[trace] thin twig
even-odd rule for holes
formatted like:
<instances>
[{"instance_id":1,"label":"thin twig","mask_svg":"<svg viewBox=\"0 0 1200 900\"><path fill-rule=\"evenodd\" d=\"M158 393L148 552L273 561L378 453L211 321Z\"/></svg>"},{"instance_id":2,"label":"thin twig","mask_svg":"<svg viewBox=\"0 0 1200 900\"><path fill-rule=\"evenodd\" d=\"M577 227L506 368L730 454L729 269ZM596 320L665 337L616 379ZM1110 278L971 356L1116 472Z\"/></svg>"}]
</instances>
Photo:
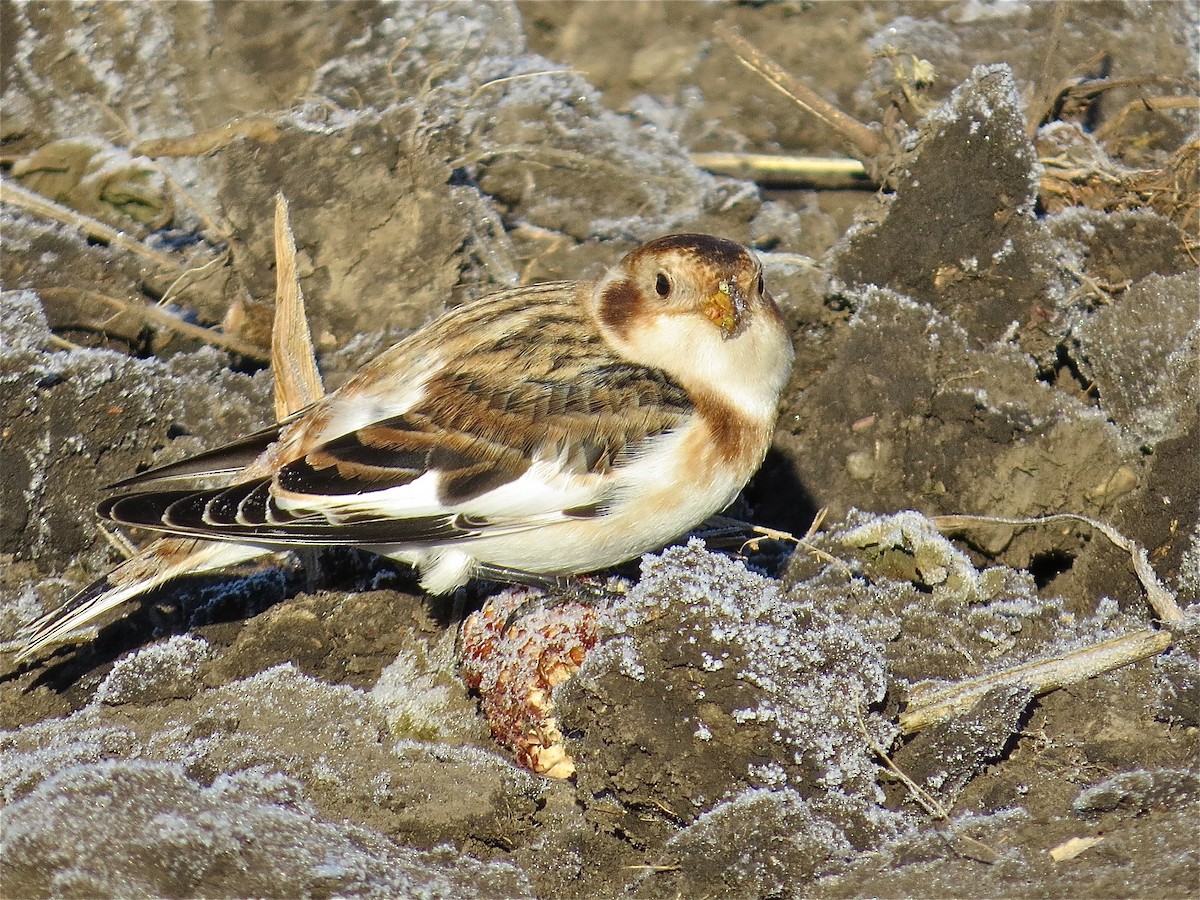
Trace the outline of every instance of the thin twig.
<instances>
[{"instance_id":1,"label":"thin twig","mask_svg":"<svg viewBox=\"0 0 1200 900\"><path fill-rule=\"evenodd\" d=\"M1052 67L1059 56L1058 50L1068 10L1066 4L1058 4L1053 11L1051 28L1043 49L1040 71L1037 83L1042 86L1043 95L1037 99L1037 112L1031 119L1027 126L1028 135L1031 140L1035 137L1041 121L1050 109L1054 99L1060 91L1058 87L1051 89L1047 88Z\"/></svg>"},{"instance_id":2,"label":"thin twig","mask_svg":"<svg viewBox=\"0 0 1200 900\"><path fill-rule=\"evenodd\" d=\"M480 84L473 92L468 102L468 107L472 104L481 92L488 88L514 81L533 78L557 75L568 75L576 73L574 69L551 69L517 74L495 78Z\"/></svg>"},{"instance_id":3,"label":"thin twig","mask_svg":"<svg viewBox=\"0 0 1200 900\"><path fill-rule=\"evenodd\" d=\"M512 144L477 150L457 158L450 163L450 167L455 169L506 156L517 156L528 162L551 168L558 166L585 172L596 168L627 179L630 175L630 169L625 165L576 151L533 144ZM645 182L656 182L662 184L673 184L679 181L679 177L648 172L638 172L638 178Z\"/></svg>"},{"instance_id":4,"label":"thin twig","mask_svg":"<svg viewBox=\"0 0 1200 900\"><path fill-rule=\"evenodd\" d=\"M179 137L167 137L142 140L131 148L130 153L151 158L182 158L209 155L227 147L236 140L244 137L262 143L272 143L278 139L280 130L275 117L266 115L255 115L236 119L221 125Z\"/></svg>"},{"instance_id":5,"label":"thin twig","mask_svg":"<svg viewBox=\"0 0 1200 900\"><path fill-rule=\"evenodd\" d=\"M1159 97L1143 98L1129 102L1110 119L1104 123L1095 131L1094 136L1097 140L1106 141L1110 135L1121 127L1128 116L1137 111L1142 110L1158 112L1171 109L1200 109L1200 97L1190 96L1163 96Z\"/></svg>"},{"instance_id":6,"label":"thin twig","mask_svg":"<svg viewBox=\"0 0 1200 900\"><path fill-rule=\"evenodd\" d=\"M186 269L169 285L157 302L160 306L165 305L173 300L175 296L175 292L188 284L192 283L191 277L203 273L216 263L224 263L230 255L226 252L215 256L203 264Z\"/></svg>"},{"instance_id":7,"label":"thin twig","mask_svg":"<svg viewBox=\"0 0 1200 900\"><path fill-rule=\"evenodd\" d=\"M855 707L857 724L861 734L868 745L889 771L904 784L912 797L926 812L937 820L946 821L950 816L943 805L896 765L888 753L868 731L863 720L861 703Z\"/></svg>"},{"instance_id":8,"label":"thin twig","mask_svg":"<svg viewBox=\"0 0 1200 900\"><path fill-rule=\"evenodd\" d=\"M807 112L828 125L845 138L868 159L873 159L883 154L888 148L885 139L873 129L841 111L798 80L777 63L732 29L719 25L717 34L733 51L743 65L757 74Z\"/></svg>"},{"instance_id":9,"label":"thin twig","mask_svg":"<svg viewBox=\"0 0 1200 900\"><path fill-rule=\"evenodd\" d=\"M919 785L894 762L886 750L874 738L866 728L862 715L862 708L860 704L855 710L859 729L864 739L884 765L905 787L916 802L936 821L944 822L950 833L937 832L952 847L951 838L961 841L969 846L980 861L991 863L999 859L999 854L985 843L962 832L949 818L949 812L939 800Z\"/></svg>"},{"instance_id":10,"label":"thin twig","mask_svg":"<svg viewBox=\"0 0 1200 900\"><path fill-rule=\"evenodd\" d=\"M826 188L875 188L862 162L855 159L755 153L705 152L691 154L692 162L698 167L717 174L763 183L796 187L811 186Z\"/></svg>"},{"instance_id":11,"label":"thin twig","mask_svg":"<svg viewBox=\"0 0 1200 900\"><path fill-rule=\"evenodd\" d=\"M806 540L813 538L821 529L828 514L828 506L823 506L817 510L812 521L806 530L804 538Z\"/></svg>"},{"instance_id":12,"label":"thin twig","mask_svg":"<svg viewBox=\"0 0 1200 900\"><path fill-rule=\"evenodd\" d=\"M136 547L129 538L119 531L110 529L101 525L97 525L97 528L104 539L126 559L132 558L138 552Z\"/></svg>"},{"instance_id":13,"label":"thin twig","mask_svg":"<svg viewBox=\"0 0 1200 900\"><path fill-rule=\"evenodd\" d=\"M744 553L748 547L752 551L757 552L763 540L773 540L793 543L823 562L839 566L848 573L853 572L843 560L812 544L809 540L817 534L828 512L828 507L822 507L817 512L802 538L797 537L789 532L771 528L766 526L753 525L721 516L712 518L739 525L741 531L749 531L759 536L747 539L741 545L737 553Z\"/></svg>"},{"instance_id":14,"label":"thin twig","mask_svg":"<svg viewBox=\"0 0 1200 900\"><path fill-rule=\"evenodd\" d=\"M85 349L80 345L72 342L56 334L51 333L48 337L48 341L50 345L58 349L71 351Z\"/></svg>"}]
</instances>

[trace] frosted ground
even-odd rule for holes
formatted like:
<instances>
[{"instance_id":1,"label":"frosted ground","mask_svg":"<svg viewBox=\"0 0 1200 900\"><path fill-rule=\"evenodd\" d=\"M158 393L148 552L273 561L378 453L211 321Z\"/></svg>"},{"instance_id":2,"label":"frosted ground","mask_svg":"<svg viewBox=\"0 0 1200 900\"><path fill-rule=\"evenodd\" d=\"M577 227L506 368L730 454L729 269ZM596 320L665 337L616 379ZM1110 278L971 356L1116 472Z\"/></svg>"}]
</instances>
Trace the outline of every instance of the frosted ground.
<instances>
[{"instance_id":1,"label":"frosted ground","mask_svg":"<svg viewBox=\"0 0 1200 900\"><path fill-rule=\"evenodd\" d=\"M274 286L271 216L276 191L289 197L314 337L327 386L436 312L497 285L593 275L639 241L672 230L712 231L757 247L799 351L771 457L732 513L799 534L827 507L814 552L768 540L738 559L691 541L631 566L629 592L602 615L600 643L553 699L577 772L569 782L530 775L497 743L457 672L457 623L499 588L484 586L446 603L423 597L407 573L346 552L177 585L100 629L94 641L4 671L0 686L4 896L1181 896L1197 890L1200 696L1195 624L1173 625L1169 652L1041 696L997 688L960 717L905 735L899 717L918 686L991 673L1156 626L1127 554L1083 526L998 526L942 536L928 517L961 512L1016 517L1068 510L1108 522L1146 548L1156 573L1187 611L1200 593L1200 426L1194 205L1162 206L1168 192L1104 193L1129 172L1167 173L1195 200L1195 111L1125 106L1143 96L1195 96L1195 12L1185 4L959 4L897 4L131 5L3 6L4 174L139 237L142 252L100 241L5 202L0 345L0 637L4 639L120 558L90 514L106 483L263 426L272 416L270 376L261 363ZM742 67L712 31L724 21L847 112L900 133L890 191L766 191L696 169L688 151L745 149L842 154L840 139ZM1030 133L1029 116L1101 48L1111 55L1112 77L1157 76ZM233 340L214 347L109 305L101 296L154 301ZM222 141L152 167L124 152L141 141L214 129L238 120ZM897 76L896 60L927 59L938 78L918 91ZM1062 862L1048 852L1078 836L1102 840ZM1084 173L1051 191L1057 159ZM926 799L884 767L882 749Z\"/></svg>"}]
</instances>

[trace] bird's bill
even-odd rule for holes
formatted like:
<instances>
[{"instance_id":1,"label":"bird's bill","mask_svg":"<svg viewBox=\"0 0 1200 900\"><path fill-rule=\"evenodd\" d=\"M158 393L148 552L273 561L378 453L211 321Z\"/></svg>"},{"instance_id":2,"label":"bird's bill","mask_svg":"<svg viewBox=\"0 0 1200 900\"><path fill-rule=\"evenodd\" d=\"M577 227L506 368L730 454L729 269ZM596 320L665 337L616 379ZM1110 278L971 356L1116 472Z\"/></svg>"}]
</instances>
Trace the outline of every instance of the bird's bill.
<instances>
[{"instance_id":1,"label":"bird's bill","mask_svg":"<svg viewBox=\"0 0 1200 900\"><path fill-rule=\"evenodd\" d=\"M727 281L721 281L716 292L710 296L703 310L705 316L722 330L723 337L727 339L733 336L738 330L740 315L744 308L744 302Z\"/></svg>"}]
</instances>

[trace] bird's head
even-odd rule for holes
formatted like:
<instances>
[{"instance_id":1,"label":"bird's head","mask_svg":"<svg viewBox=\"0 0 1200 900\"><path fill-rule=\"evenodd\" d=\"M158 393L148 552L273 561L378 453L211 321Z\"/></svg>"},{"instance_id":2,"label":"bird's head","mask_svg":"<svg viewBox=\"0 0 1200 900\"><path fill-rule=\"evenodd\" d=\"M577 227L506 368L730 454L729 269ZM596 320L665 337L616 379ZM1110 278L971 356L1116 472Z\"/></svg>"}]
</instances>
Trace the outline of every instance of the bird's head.
<instances>
[{"instance_id":1,"label":"bird's head","mask_svg":"<svg viewBox=\"0 0 1200 900\"><path fill-rule=\"evenodd\" d=\"M704 234L676 234L657 238L631 251L600 280L593 293L594 313L599 324L625 357L642 364L661 368L686 386L716 389L738 400L742 381L756 381L773 405L791 367L792 349L780 311L763 284L761 263L751 251L735 242Z\"/></svg>"}]
</instances>

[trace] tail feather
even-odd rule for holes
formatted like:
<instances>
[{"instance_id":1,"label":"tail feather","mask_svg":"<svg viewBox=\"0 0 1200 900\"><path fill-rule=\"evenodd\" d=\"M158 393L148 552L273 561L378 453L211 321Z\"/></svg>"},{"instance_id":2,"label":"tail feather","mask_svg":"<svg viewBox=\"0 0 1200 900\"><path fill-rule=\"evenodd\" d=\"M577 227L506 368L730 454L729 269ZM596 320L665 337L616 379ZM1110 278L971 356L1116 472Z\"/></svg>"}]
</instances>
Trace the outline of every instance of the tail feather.
<instances>
[{"instance_id":1,"label":"tail feather","mask_svg":"<svg viewBox=\"0 0 1200 900\"><path fill-rule=\"evenodd\" d=\"M43 648L55 643L114 608L184 574L205 572L231 565L271 552L264 548L238 544L209 542L193 539L166 538L155 541L142 551L78 593L61 606L49 612L30 625L24 637L24 645L16 657L18 664Z\"/></svg>"}]
</instances>

